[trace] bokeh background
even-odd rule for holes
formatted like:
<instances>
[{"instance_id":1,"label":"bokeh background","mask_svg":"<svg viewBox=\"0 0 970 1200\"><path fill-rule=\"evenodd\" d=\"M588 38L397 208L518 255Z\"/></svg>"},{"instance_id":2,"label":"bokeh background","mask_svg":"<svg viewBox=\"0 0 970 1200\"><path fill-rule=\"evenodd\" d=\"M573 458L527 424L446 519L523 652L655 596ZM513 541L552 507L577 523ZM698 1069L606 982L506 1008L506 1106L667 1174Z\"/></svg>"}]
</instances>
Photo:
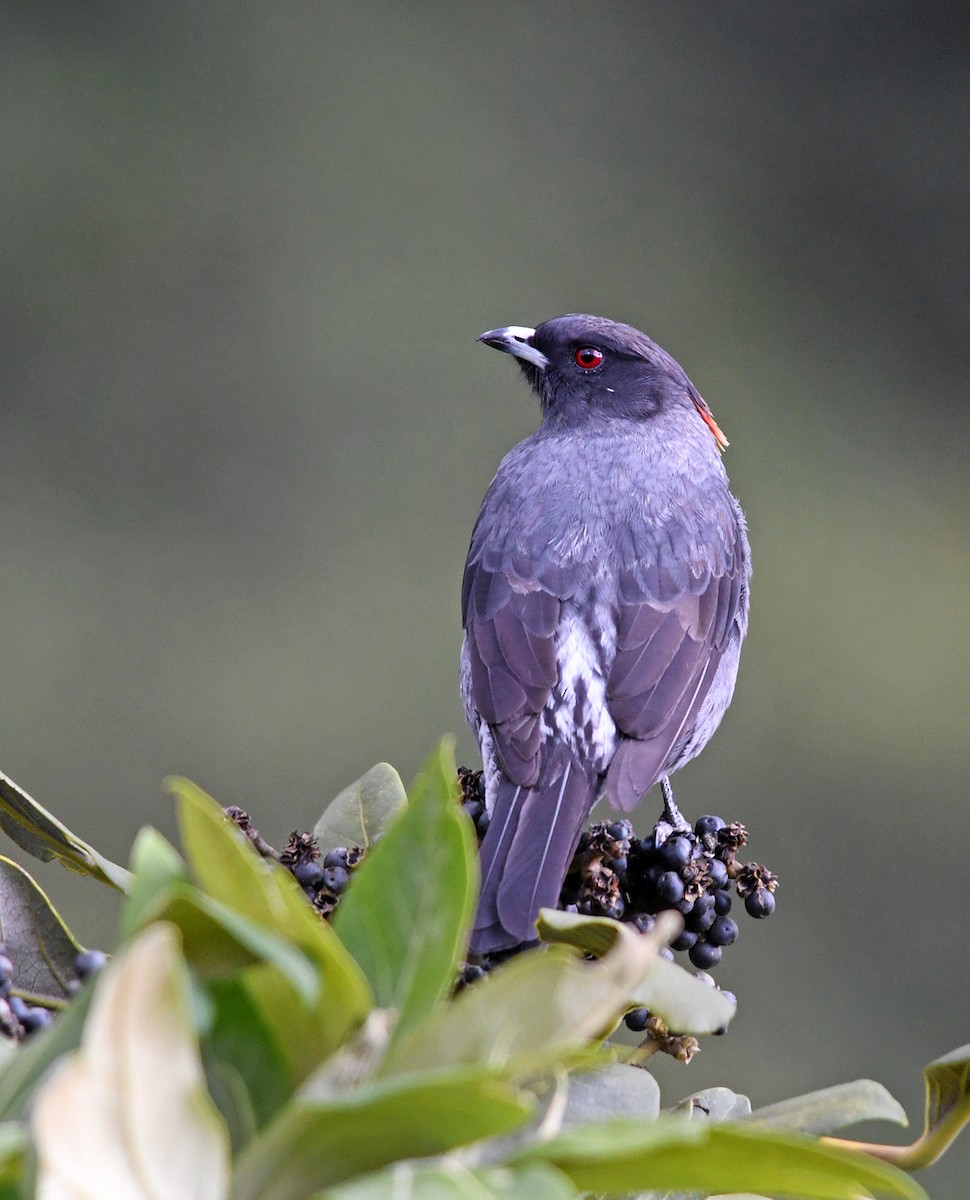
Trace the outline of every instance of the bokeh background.
<instances>
[{"instance_id":1,"label":"bokeh background","mask_svg":"<svg viewBox=\"0 0 970 1200\"><path fill-rule=\"evenodd\" d=\"M958 6L866 2L399 4L386 2L126 5L87 3L0 6L0 388L2 619L0 623L0 767L108 855L121 860L143 822L173 830L163 776L185 772L223 801L244 805L271 841L312 824L327 799L379 758L411 776L442 731L457 731L459 760L474 761L456 692L459 575L478 503L503 452L534 428L537 412L513 365L474 342L482 329L585 309L639 324L683 361L733 443L725 462L749 515L755 559L752 624L735 703L712 747L677 780L683 807L742 819L752 831L751 853L781 874L778 915L744 930L720 977L742 997L738 1021L688 1068L660 1064L668 1099L723 1082L761 1102L861 1075L882 1079L920 1120L924 1062L970 1039L967 859L970 846L970 557L968 280L970 276L970 14ZM49 867L39 875L85 941L111 946L116 901L106 890ZM936 1200L966 1197L967 1139L924 1179Z\"/></svg>"}]
</instances>

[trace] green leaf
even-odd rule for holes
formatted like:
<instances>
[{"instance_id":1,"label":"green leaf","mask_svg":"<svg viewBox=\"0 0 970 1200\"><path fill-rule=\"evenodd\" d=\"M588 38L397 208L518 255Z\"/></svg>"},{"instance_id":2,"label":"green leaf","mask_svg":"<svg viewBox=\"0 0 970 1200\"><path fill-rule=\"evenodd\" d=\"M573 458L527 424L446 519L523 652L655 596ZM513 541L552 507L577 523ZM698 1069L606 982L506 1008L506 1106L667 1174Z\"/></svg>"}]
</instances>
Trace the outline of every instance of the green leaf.
<instances>
[{"instance_id":1,"label":"green leaf","mask_svg":"<svg viewBox=\"0 0 970 1200\"><path fill-rule=\"evenodd\" d=\"M214 979L233 974L258 962L272 964L287 979L307 1008L319 999L320 982L315 964L288 940L260 926L223 904L188 884L178 884L166 895L157 910L149 914L152 920L166 920L177 926L182 934L183 954L201 979Z\"/></svg>"},{"instance_id":2,"label":"green leaf","mask_svg":"<svg viewBox=\"0 0 970 1200\"><path fill-rule=\"evenodd\" d=\"M9 859L0 856L0 938L16 968L15 987L17 991L44 999L62 1001L70 995L68 984L76 980L74 961L81 948L65 925L41 888L21 866Z\"/></svg>"},{"instance_id":3,"label":"green leaf","mask_svg":"<svg viewBox=\"0 0 970 1200\"><path fill-rule=\"evenodd\" d=\"M917 1160L906 1164L906 1169L913 1170L929 1165L938 1159L970 1119L970 1046L964 1046L932 1062L924 1071L926 1090L926 1108L925 1129L921 1150Z\"/></svg>"},{"instance_id":4,"label":"green leaf","mask_svg":"<svg viewBox=\"0 0 970 1200\"><path fill-rule=\"evenodd\" d=\"M537 1164L516 1170L501 1168L486 1170L471 1170L453 1157L446 1157L437 1165L403 1162L382 1171L327 1190L315 1200L399 1200L404 1195L410 1200L570 1200L577 1195L576 1189L564 1175L545 1165Z\"/></svg>"},{"instance_id":5,"label":"green leaf","mask_svg":"<svg viewBox=\"0 0 970 1200\"><path fill-rule=\"evenodd\" d=\"M31 1119L38 1160L38 1194L81 1199L95 1193L116 1200L224 1200L229 1177L229 1145L225 1128L207 1092L188 1005L186 983L174 927L158 924L143 932L99 977L80 1051L40 1086Z\"/></svg>"},{"instance_id":6,"label":"green leaf","mask_svg":"<svg viewBox=\"0 0 970 1200\"><path fill-rule=\"evenodd\" d=\"M914 1171L931 1165L938 1160L970 1119L970 1046L964 1046L934 1061L924 1071L926 1091L926 1112L924 1133L909 1146L862 1143L832 1138L825 1138L826 1144L859 1150L907 1171Z\"/></svg>"},{"instance_id":7,"label":"green leaf","mask_svg":"<svg viewBox=\"0 0 970 1200\"><path fill-rule=\"evenodd\" d=\"M813 1134L826 1134L867 1120L886 1120L905 1126L908 1122L905 1111L884 1086L875 1081L863 1079L819 1090L756 1109L751 1118L758 1123Z\"/></svg>"},{"instance_id":8,"label":"green leaf","mask_svg":"<svg viewBox=\"0 0 970 1200\"><path fill-rule=\"evenodd\" d=\"M364 1018L372 1003L366 979L331 927L315 912L289 871L260 857L237 827L227 819L215 802L187 780L173 780L170 785L177 796L179 821L188 862L203 891L256 926L292 943L316 968L318 987L316 1002L308 1005L305 995L274 963L250 967L245 976L247 989L285 1057L294 1080L299 1081L339 1047Z\"/></svg>"},{"instance_id":9,"label":"green leaf","mask_svg":"<svg viewBox=\"0 0 970 1200\"><path fill-rule=\"evenodd\" d=\"M623 1193L639 1191L696 1191L706 1195L743 1192L820 1200L858 1200L861 1195L927 1200L925 1192L901 1171L858 1153L832 1147L796 1135L745 1124L737 1125L663 1117L652 1123L622 1119L567 1131L550 1141L518 1152L514 1162L547 1161L567 1175L579 1189L599 1193Z\"/></svg>"},{"instance_id":10,"label":"green leaf","mask_svg":"<svg viewBox=\"0 0 970 1200\"><path fill-rule=\"evenodd\" d=\"M177 884L187 882L187 867L177 851L154 827L146 826L141 829L135 839L130 857L130 884L123 908L121 928L122 940L126 941L148 922L146 915L149 910L158 907L162 895L166 894Z\"/></svg>"},{"instance_id":11,"label":"green leaf","mask_svg":"<svg viewBox=\"0 0 970 1200\"><path fill-rule=\"evenodd\" d=\"M656 956L631 999L631 1007L645 1007L662 1019L671 1031L681 1034L701 1035L711 1033L728 1025L737 1007L718 990L695 978L677 964ZM543 941L572 944L587 953L601 955L607 952L620 937L636 936L629 926L603 917L591 917L543 908L537 925ZM667 923L663 940L668 941L678 933L678 925Z\"/></svg>"},{"instance_id":12,"label":"green leaf","mask_svg":"<svg viewBox=\"0 0 970 1200\"><path fill-rule=\"evenodd\" d=\"M368 978L379 1006L399 1010L398 1035L429 1012L454 984L458 962L464 952L473 915L477 884L477 855L472 831L458 804L456 772L450 743L443 742L430 758L410 789L408 806L366 856L334 914L333 926Z\"/></svg>"},{"instance_id":13,"label":"green leaf","mask_svg":"<svg viewBox=\"0 0 970 1200\"><path fill-rule=\"evenodd\" d=\"M4 1189L0 1196L8 1189L11 1196L18 1195L17 1186L23 1178L28 1147L27 1131L21 1123L7 1122L0 1125L0 1188Z\"/></svg>"},{"instance_id":14,"label":"green leaf","mask_svg":"<svg viewBox=\"0 0 970 1200\"><path fill-rule=\"evenodd\" d=\"M41 861L49 861L56 858L64 866L79 873L88 874L123 891L127 888L129 876L126 870L100 854L78 837L7 777L0 772L0 826L17 845Z\"/></svg>"},{"instance_id":15,"label":"green leaf","mask_svg":"<svg viewBox=\"0 0 970 1200\"><path fill-rule=\"evenodd\" d=\"M751 1116L751 1104L749 1098L724 1087L711 1087L694 1093L674 1107L673 1112L683 1114L688 1120L697 1119L717 1121L742 1120Z\"/></svg>"},{"instance_id":16,"label":"green leaf","mask_svg":"<svg viewBox=\"0 0 970 1200\"><path fill-rule=\"evenodd\" d=\"M610 1062L591 1071L571 1072L562 1085L565 1090L565 1102L561 1125L565 1128L593 1121L600 1121L619 1116L635 1117L644 1120L654 1120L660 1113L660 1089L654 1077L645 1069L616 1062Z\"/></svg>"},{"instance_id":17,"label":"green leaf","mask_svg":"<svg viewBox=\"0 0 970 1200\"><path fill-rule=\"evenodd\" d=\"M590 1042L605 1037L622 1016L676 922L661 918L649 933L641 934L620 925L611 949L595 962L587 962L567 947L540 948L517 955L481 981L463 990L452 1002L435 1010L392 1049L381 1071L388 1074L459 1063L487 1062L494 1068L514 1073L534 1069L584 1049Z\"/></svg>"},{"instance_id":18,"label":"green leaf","mask_svg":"<svg viewBox=\"0 0 970 1200\"><path fill-rule=\"evenodd\" d=\"M203 1038L203 1047L207 1062L216 1061L227 1071L235 1072L241 1085L245 1088L255 1127L260 1129L287 1101L291 1096L290 1077L286 1061L270 1029L266 1024L243 981L239 979L211 981L206 990L212 1003L213 1013L211 1023Z\"/></svg>"},{"instance_id":19,"label":"green leaf","mask_svg":"<svg viewBox=\"0 0 970 1200\"><path fill-rule=\"evenodd\" d=\"M314 828L313 833L323 854L336 847L359 846L367 850L384 832L407 803L405 788L396 770L387 763L382 762L375 765L358 780L339 793L326 809Z\"/></svg>"},{"instance_id":20,"label":"green leaf","mask_svg":"<svg viewBox=\"0 0 970 1200\"><path fill-rule=\"evenodd\" d=\"M400 1160L442 1154L458 1146L512 1131L528 1118L532 1106L521 1095L478 1067L360 1087L329 1101L313 1101L297 1096L239 1156L230 1200L300 1200L324 1188Z\"/></svg>"}]
</instances>

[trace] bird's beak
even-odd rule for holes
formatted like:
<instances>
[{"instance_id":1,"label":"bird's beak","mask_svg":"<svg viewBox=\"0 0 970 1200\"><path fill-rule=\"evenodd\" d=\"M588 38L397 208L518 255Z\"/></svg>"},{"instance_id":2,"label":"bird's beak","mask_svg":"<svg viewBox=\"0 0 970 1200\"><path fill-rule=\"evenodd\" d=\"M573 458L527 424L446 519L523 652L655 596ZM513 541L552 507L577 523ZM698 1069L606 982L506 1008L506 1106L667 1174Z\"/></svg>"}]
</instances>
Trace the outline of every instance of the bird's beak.
<instances>
[{"instance_id":1,"label":"bird's beak","mask_svg":"<svg viewBox=\"0 0 970 1200\"><path fill-rule=\"evenodd\" d=\"M477 339L489 346L510 354L542 370L548 368L550 360L531 342L536 330L528 327L510 326L487 331Z\"/></svg>"}]
</instances>

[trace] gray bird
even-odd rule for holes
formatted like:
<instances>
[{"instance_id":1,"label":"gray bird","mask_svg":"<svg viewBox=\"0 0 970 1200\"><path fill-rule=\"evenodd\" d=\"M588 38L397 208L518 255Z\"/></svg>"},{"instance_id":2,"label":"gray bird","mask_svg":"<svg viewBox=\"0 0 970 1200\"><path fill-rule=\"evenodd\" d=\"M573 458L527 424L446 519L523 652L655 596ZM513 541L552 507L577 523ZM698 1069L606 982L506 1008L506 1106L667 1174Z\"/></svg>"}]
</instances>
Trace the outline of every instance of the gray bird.
<instances>
[{"instance_id":1,"label":"gray bird","mask_svg":"<svg viewBox=\"0 0 970 1200\"><path fill-rule=\"evenodd\" d=\"M669 790L668 775L698 754L712 736L732 698L747 621L750 557L743 513L731 493L720 455L727 442L704 401L676 360L640 331L603 318L571 313L532 328L511 326L486 332L479 340L515 357L542 403L541 427L506 456L488 490L472 536L464 577L461 685L466 714L481 746L489 823L480 854L482 885L471 948L480 955L534 940L538 909L554 905L591 807L604 792L614 807L627 812L660 780L671 825L682 823Z\"/></svg>"}]
</instances>

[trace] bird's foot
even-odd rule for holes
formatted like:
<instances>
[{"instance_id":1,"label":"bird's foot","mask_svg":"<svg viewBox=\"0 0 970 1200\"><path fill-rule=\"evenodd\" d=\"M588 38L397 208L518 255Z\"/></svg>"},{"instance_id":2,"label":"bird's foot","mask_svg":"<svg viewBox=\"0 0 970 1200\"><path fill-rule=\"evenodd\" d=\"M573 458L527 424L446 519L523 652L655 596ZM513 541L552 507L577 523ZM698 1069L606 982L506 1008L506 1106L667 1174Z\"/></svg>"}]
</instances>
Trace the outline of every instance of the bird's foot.
<instances>
[{"instance_id":1,"label":"bird's foot","mask_svg":"<svg viewBox=\"0 0 970 1200\"><path fill-rule=\"evenodd\" d=\"M675 833L691 832L692 825L683 817L674 799L669 777L665 776L660 780L664 804L663 813L655 828L658 846Z\"/></svg>"}]
</instances>

